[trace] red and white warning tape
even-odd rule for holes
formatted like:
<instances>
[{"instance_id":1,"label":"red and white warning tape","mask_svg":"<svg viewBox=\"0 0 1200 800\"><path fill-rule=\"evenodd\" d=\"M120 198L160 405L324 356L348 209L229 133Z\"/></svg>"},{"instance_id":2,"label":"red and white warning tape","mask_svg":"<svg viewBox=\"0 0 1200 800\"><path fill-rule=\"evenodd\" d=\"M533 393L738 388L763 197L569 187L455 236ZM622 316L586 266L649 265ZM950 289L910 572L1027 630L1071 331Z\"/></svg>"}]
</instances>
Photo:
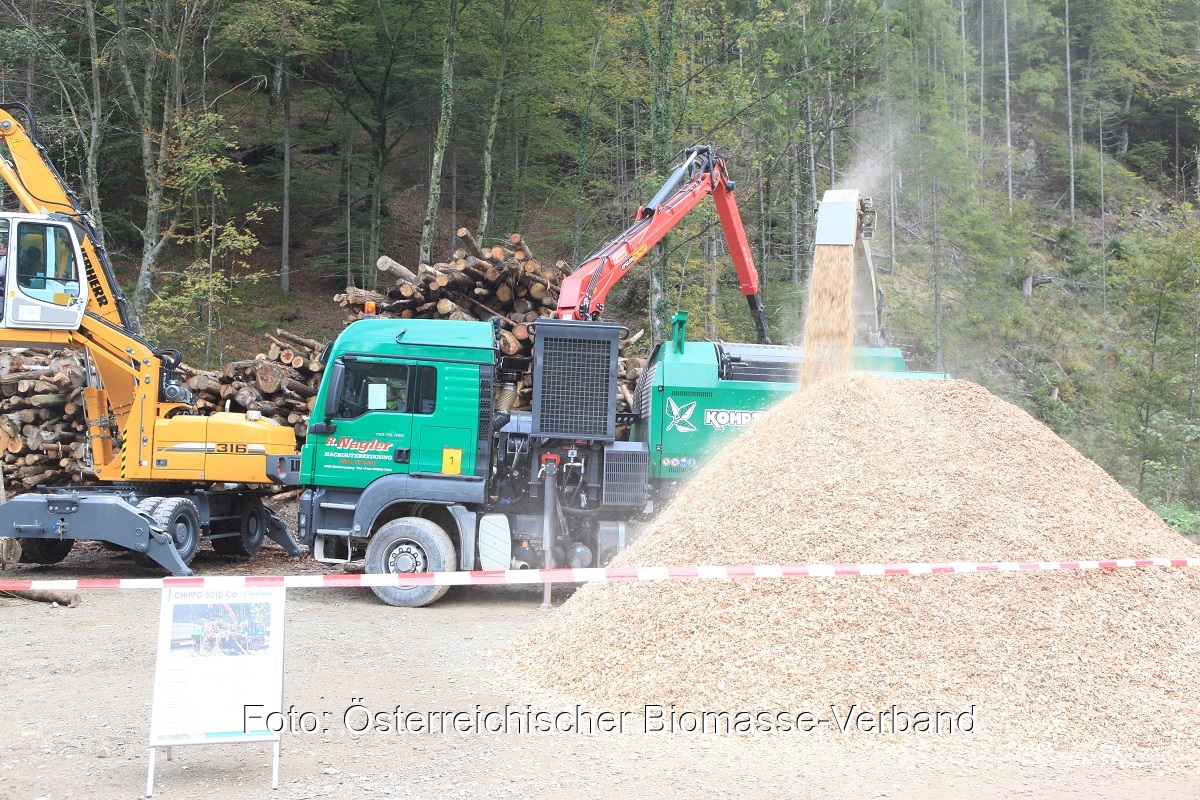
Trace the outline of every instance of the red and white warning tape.
<instances>
[{"instance_id":1,"label":"red and white warning tape","mask_svg":"<svg viewBox=\"0 0 1200 800\"><path fill-rule=\"evenodd\" d=\"M217 588L225 589L272 587L297 588L347 588L381 586L444 585L480 585L682 580L721 580L763 578L800 578L945 574L955 573L1061 571L1066 570L1105 570L1152 567L1199 567L1200 558L1146 558L1089 561L1037 562L962 562L938 563L761 565L753 566L702 566L508 570L403 574L320 574L316 575L179 577L148 579L0 580L0 591L110 589Z\"/></svg>"}]
</instances>

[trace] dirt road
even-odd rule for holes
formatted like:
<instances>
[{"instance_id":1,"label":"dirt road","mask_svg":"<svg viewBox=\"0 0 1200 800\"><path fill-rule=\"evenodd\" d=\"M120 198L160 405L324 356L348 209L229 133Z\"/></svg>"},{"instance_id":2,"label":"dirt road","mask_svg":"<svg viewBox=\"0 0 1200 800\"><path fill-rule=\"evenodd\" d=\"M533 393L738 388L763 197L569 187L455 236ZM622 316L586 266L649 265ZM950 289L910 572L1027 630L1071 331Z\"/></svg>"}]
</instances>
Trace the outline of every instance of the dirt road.
<instances>
[{"instance_id":1,"label":"dirt road","mask_svg":"<svg viewBox=\"0 0 1200 800\"><path fill-rule=\"evenodd\" d=\"M740 735L645 733L640 709L582 709L591 713L627 711L621 733L359 733L361 709L344 714L356 702L373 712L392 712L397 706L421 713L495 711L567 712L566 725L574 724L575 703L529 696L504 682L491 655L541 616L537 589L488 587L452 590L445 600L428 609L410 610L383 607L367 590L292 590L287 604L285 706L318 714L325 732L284 735L280 792L270 792L270 746L263 744L178 748L173 762L158 758L156 798L431 798L806 797L981 798L1044 797L1159 798L1200 796L1200 775L1148 773L1136 769L1083 771L1072 753L1049 765L973 763L935 739L823 732ZM144 787L159 594L152 591L93 591L73 610L0 597L0 660L0 799L137 798ZM153 576L154 570L88 546L59 567L17 570L30 577ZM291 562L272 546L252 563L256 574L325 569L311 562ZM197 566L201 574L250 571L202 550Z\"/></svg>"}]
</instances>

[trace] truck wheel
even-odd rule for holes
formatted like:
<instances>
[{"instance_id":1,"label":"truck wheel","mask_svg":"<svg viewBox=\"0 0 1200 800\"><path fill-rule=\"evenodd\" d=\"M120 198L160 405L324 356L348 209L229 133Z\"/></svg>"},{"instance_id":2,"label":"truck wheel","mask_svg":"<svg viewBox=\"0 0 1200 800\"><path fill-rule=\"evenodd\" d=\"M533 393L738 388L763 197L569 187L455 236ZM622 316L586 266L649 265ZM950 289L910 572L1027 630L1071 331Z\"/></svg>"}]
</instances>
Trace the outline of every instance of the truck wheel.
<instances>
[{"instance_id":1,"label":"truck wheel","mask_svg":"<svg viewBox=\"0 0 1200 800\"><path fill-rule=\"evenodd\" d=\"M185 498L165 498L155 508L152 515L156 523L173 539L174 545L182 562L186 565L193 560L199 545L201 534L201 527L198 509L192 500Z\"/></svg>"},{"instance_id":2,"label":"truck wheel","mask_svg":"<svg viewBox=\"0 0 1200 800\"><path fill-rule=\"evenodd\" d=\"M71 550L76 540L71 539L60 539L20 538L21 552L20 563L47 564L56 564L64 560Z\"/></svg>"},{"instance_id":3,"label":"truck wheel","mask_svg":"<svg viewBox=\"0 0 1200 800\"><path fill-rule=\"evenodd\" d=\"M443 529L431 521L417 517L402 517L384 524L370 539L366 553L366 573L371 574L393 574L448 571L456 564L454 545ZM431 604L442 597L449 590L447 586L420 585L416 586L401 586L371 587L377 596L389 605L405 607L419 607Z\"/></svg>"},{"instance_id":4,"label":"truck wheel","mask_svg":"<svg viewBox=\"0 0 1200 800\"><path fill-rule=\"evenodd\" d=\"M262 545L267 525L266 512L260 498L251 498L244 506L241 512L239 523L239 535L210 540L214 550L221 555L250 557L256 554Z\"/></svg>"}]
</instances>

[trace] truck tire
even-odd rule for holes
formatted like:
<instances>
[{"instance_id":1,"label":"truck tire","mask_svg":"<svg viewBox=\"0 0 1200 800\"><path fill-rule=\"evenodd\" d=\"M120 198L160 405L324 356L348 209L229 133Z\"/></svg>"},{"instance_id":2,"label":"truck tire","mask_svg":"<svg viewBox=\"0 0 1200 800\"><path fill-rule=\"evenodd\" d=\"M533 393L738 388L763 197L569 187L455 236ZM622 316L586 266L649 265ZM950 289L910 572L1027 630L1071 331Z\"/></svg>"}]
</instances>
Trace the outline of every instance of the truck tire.
<instances>
[{"instance_id":1,"label":"truck tire","mask_svg":"<svg viewBox=\"0 0 1200 800\"><path fill-rule=\"evenodd\" d=\"M260 498L251 498L244 505L240 515L238 531L239 535L210 540L214 549L220 555L249 557L255 555L261 547L267 526L266 511Z\"/></svg>"},{"instance_id":2,"label":"truck tire","mask_svg":"<svg viewBox=\"0 0 1200 800\"><path fill-rule=\"evenodd\" d=\"M72 539L20 538L21 550L20 563L47 564L56 564L64 560L71 550L76 540Z\"/></svg>"},{"instance_id":3,"label":"truck tire","mask_svg":"<svg viewBox=\"0 0 1200 800\"><path fill-rule=\"evenodd\" d=\"M370 539L366 553L366 573L371 574L399 574L407 572L440 572L452 569L457 562L453 544L444 530L434 522L418 517L403 517L388 522L378 529ZM372 587L376 595L388 605L413 608L429 605L442 597L450 587L444 586L421 585L417 586L400 586Z\"/></svg>"},{"instance_id":4,"label":"truck tire","mask_svg":"<svg viewBox=\"0 0 1200 800\"><path fill-rule=\"evenodd\" d=\"M201 526L198 509L193 501L188 498L164 498L154 509L152 516L156 523L173 539L176 550L182 562L186 565L192 561L199 546L201 535Z\"/></svg>"}]
</instances>

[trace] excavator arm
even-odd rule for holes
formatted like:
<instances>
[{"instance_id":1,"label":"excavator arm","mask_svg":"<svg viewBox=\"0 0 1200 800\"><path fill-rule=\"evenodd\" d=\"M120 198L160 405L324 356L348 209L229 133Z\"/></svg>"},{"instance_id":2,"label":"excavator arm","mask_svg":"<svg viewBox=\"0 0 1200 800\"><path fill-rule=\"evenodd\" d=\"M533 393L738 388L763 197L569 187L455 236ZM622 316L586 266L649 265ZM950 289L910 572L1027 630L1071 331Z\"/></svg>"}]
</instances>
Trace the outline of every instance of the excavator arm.
<instances>
[{"instance_id":1,"label":"excavator arm","mask_svg":"<svg viewBox=\"0 0 1200 800\"><path fill-rule=\"evenodd\" d=\"M0 332L0 345L86 348L100 377L100 387L87 387L84 396L94 468L101 480L143 480L151 477L155 422L174 412L190 408L188 394L173 374L181 356L175 351L157 350L133 330L124 298L92 222L64 181L36 137L36 120L25 106L15 103L0 104L0 137L12 162L0 157L0 175L32 219L44 219L71 227L81 255L83 285L79 294L87 296L78 325L6 321ZM15 240L22 220L15 218L11 258L19 257L20 242ZM16 298L20 290L9 277L5 294ZM13 113L24 116L24 126ZM6 296L5 305L13 309Z\"/></svg>"},{"instance_id":2,"label":"excavator arm","mask_svg":"<svg viewBox=\"0 0 1200 800\"><path fill-rule=\"evenodd\" d=\"M29 109L20 103L0 103L0 140L6 144L12 160L12 166L0 157L0 174L26 211L32 214L60 215L76 227L88 283L87 312L127 331L132 331L125 300L116 281L107 254L101 244L90 215L84 212L77 198L63 180L37 138L36 121ZM26 119L24 127L12 114L19 113Z\"/></svg>"},{"instance_id":3,"label":"excavator arm","mask_svg":"<svg viewBox=\"0 0 1200 800\"><path fill-rule=\"evenodd\" d=\"M734 182L729 178L724 160L716 155L712 146L698 146L687 149L685 161L678 166L652 200L640 209L633 224L624 232L587 259L562 283L556 316L563 319L598 319L603 311L606 296L613 286L690 211L706 196L712 195L739 280L739 288L747 300L756 329L759 343L769 343L769 334L759 290L758 275L753 263L749 245L734 196Z\"/></svg>"},{"instance_id":4,"label":"excavator arm","mask_svg":"<svg viewBox=\"0 0 1200 800\"><path fill-rule=\"evenodd\" d=\"M266 462L259 455L295 452L294 433L263 420L232 414L195 416L190 394L176 374L181 358L179 351L157 348L134 331L123 297L91 219L68 188L36 136L36 122L27 107L0 103L0 140L7 148L7 158L0 156L0 175L23 206L25 213L0 212L0 224L12 251L0 260L0 276L4 278L3 316L0 320L0 347L44 346L85 349L99 381L90 381L83 393L91 455L96 476L103 481L172 481L266 483Z\"/></svg>"}]
</instances>

